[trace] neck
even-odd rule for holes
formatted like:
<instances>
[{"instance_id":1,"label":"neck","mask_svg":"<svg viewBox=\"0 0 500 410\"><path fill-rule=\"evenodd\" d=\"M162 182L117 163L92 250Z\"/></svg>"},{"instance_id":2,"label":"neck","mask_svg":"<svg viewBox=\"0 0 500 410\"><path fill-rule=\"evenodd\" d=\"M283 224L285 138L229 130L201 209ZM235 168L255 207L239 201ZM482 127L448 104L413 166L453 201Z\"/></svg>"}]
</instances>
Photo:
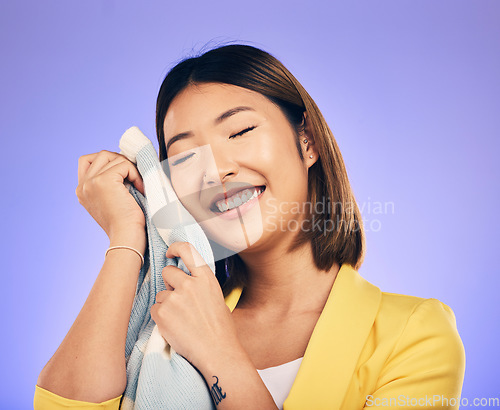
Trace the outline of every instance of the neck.
<instances>
[{"instance_id":1,"label":"neck","mask_svg":"<svg viewBox=\"0 0 500 410\"><path fill-rule=\"evenodd\" d=\"M278 246L269 247L264 251L255 250L251 253L245 252L239 254L245 264L248 274L248 282L238 302L238 308L245 308L279 316L309 312L321 312L328 297L340 267L336 262L329 271L323 271L316 268L313 257L312 246L308 243L293 252L286 254L286 250L289 244L285 243Z\"/></svg>"}]
</instances>

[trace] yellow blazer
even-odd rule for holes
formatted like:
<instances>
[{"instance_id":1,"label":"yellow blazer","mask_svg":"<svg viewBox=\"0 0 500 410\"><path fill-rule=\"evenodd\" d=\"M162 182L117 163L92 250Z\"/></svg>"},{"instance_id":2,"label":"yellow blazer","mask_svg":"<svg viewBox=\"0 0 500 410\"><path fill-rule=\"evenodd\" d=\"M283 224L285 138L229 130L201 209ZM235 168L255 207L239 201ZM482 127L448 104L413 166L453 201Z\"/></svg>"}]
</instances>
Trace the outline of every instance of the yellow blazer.
<instances>
[{"instance_id":1,"label":"yellow blazer","mask_svg":"<svg viewBox=\"0 0 500 410\"><path fill-rule=\"evenodd\" d=\"M383 292L365 279L350 265L342 264L323 310L315 326L293 385L283 405L283 410L359 409L376 407L391 408L458 408L465 369L465 351L457 330L455 317L451 308L438 300ZM35 399L35 410L75 407L82 409L101 409L118 410L120 396L105 403L96 404L65 399L36 386ZM225 299L227 306L233 311L242 292L242 288L236 288Z\"/></svg>"}]
</instances>

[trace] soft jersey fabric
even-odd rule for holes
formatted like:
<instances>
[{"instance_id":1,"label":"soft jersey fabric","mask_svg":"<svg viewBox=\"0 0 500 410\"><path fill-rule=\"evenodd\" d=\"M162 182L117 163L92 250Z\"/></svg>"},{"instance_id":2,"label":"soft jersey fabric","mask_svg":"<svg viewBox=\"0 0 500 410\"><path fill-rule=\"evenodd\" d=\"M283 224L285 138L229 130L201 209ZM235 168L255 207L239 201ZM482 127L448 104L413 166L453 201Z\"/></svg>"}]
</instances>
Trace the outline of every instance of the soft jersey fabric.
<instances>
[{"instance_id":1,"label":"soft jersey fabric","mask_svg":"<svg viewBox=\"0 0 500 410\"><path fill-rule=\"evenodd\" d=\"M150 310L155 301L157 293L166 289L162 274L163 268L168 265L176 266L187 274L191 274L181 258L166 258L166 251L173 242L190 242L215 275L214 257L209 241L201 227L178 199L165 173L153 144L137 127L131 127L122 135L119 145L122 155L136 164L143 180L145 191L145 197L129 182L124 183L143 211L145 219L148 247L144 256L145 262L139 273L136 295L132 307L125 343L125 351L127 383L121 402L121 410L139 409L144 410L178 410L184 408L202 410L216 410L205 380L197 370L182 356L176 353L161 335L157 326L151 317Z\"/></svg>"},{"instance_id":2,"label":"soft jersey fabric","mask_svg":"<svg viewBox=\"0 0 500 410\"><path fill-rule=\"evenodd\" d=\"M379 288L368 282L350 265L342 264L323 310L315 326L291 389L283 404L283 410L324 409L360 409L378 406L387 408L402 407L415 408L414 401L424 403L435 395L442 400L446 399L450 402L460 397L465 369L465 351L457 330L455 316L451 308L438 300L381 292ZM67 401L58 402L55 395L50 403L37 385L35 395L35 410L68 408L117 410L119 406L119 397L108 408L98 404L90 404L69 406ZM236 288L225 299L228 307L233 311L242 292L242 288ZM458 409L458 405L443 406L443 403L434 402L436 408Z\"/></svg>"},{"instance_id":3,"label":"soft jersey fabric","mask_svg":"<svg viewBox=\"0 0 500 410\"><path fill-rule=\"evenodd\" d=\"M256 369L273 398L277 406L281 410L283 406L284 401L288 395L293 383L303 358L300 358L280 365L262 369Z\"/></svg>"}]
</instances>

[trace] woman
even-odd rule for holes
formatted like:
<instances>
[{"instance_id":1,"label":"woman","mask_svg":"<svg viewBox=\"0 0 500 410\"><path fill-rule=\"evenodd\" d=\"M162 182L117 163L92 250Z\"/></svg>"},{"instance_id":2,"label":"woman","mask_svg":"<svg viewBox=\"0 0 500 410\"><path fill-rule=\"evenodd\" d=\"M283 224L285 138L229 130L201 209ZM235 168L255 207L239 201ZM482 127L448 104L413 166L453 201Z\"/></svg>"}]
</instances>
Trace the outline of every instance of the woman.
<instances>
[{"instance_id":1,"label":"woman","mask_svg":"<svg viewBox=\"0 0 500 410\"><path fill-rule=\"evenodd\" d=\"M156 121L161 161L168 161L167 174L184 207L196 218L211 241L235 253L227 259L230 275L221 287L207 266L194 261L200 255L186 243L173 243L166 256L180 256L191 271L192 277L175 268L165 269L163 275L168 291L159 292L151 314L165 340L202 373L209 387L217 390L217 408L352 409L376 406L457 408L464 375L465 357L452 310L438 300L384 293L357 274L364 254L364 235L361 217L352 192L339 148L316 104L289 71L270 54L251 46L231 45L215 49L177 64L166 76L158 96ZM38 404L41 409L44 401L86 408L117 408L126 385L124 342L140 264L138 256L128 249L111 251L82 310L62 344L40 374L37 385ZM134 165L118 154L105 151L80 157L78 199L108 234L111 245L127 245L145 253L144 215L122 183L126 177L143 193L142 180ZM116 290L115 277L121 277L121 287Z\"/></svg>"}]
</instances>

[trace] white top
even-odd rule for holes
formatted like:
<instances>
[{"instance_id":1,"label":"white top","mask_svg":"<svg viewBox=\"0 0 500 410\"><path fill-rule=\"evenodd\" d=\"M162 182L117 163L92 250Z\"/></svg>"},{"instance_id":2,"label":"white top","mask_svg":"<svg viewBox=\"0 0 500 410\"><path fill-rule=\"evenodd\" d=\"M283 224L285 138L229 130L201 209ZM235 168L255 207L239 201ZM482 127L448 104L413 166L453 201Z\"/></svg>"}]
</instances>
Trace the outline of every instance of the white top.
<instances>
[{"instance_id":1,"label":"white top","mask_svg":"<svg viewBox=\"0 0 500 410\"><path fill-rule=\"evenodd\" d=\"M271 394L278 408L282 410L283 404L290 391L294 381L303 358L302 357L278 366L261 369L257 369L257 370L268 390Z\"/></svg>"}]
</instances>

